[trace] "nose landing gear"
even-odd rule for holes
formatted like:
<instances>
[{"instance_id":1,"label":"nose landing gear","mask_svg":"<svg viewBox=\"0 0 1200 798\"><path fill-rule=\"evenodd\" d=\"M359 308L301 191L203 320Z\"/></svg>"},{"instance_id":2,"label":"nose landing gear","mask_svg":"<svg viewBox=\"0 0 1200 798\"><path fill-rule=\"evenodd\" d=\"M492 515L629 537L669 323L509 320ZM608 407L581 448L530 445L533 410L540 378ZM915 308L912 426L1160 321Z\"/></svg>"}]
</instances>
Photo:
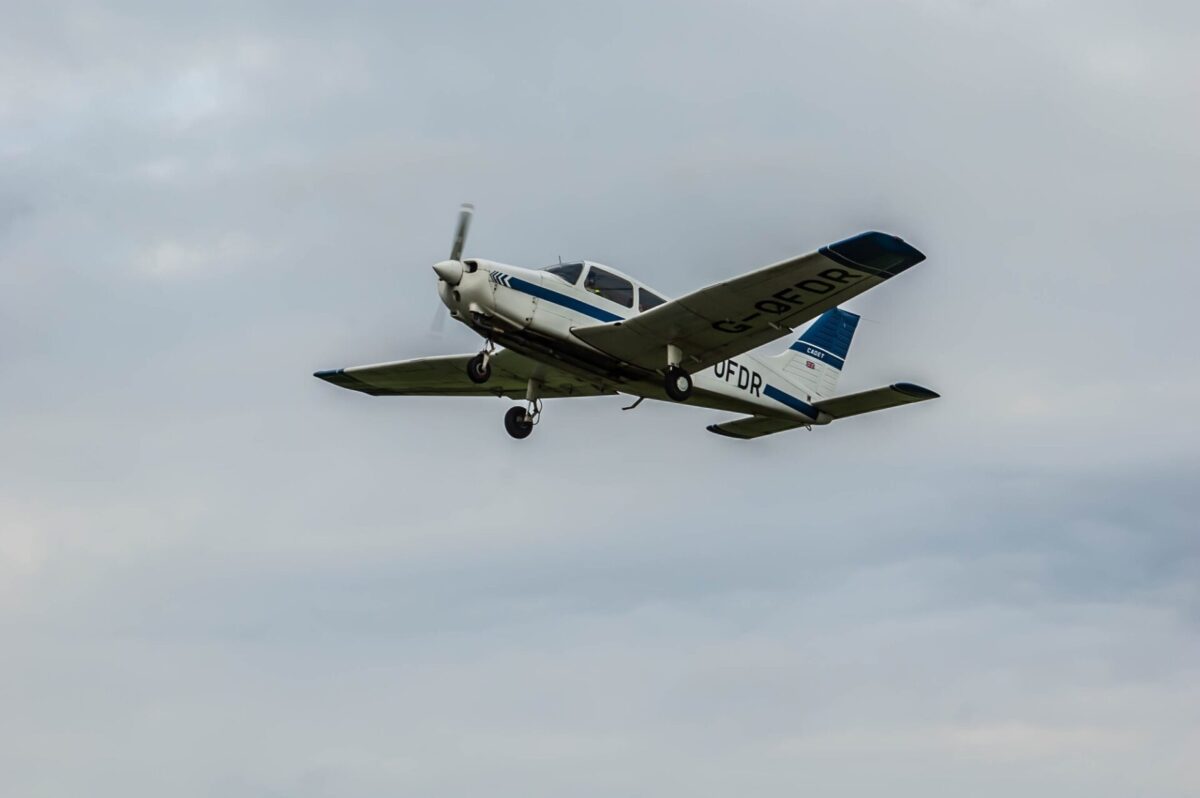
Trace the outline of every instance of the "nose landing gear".
<instances>
[{"instance_id":1,"label":"nose landing gear","mask_svg":"<svg viewBox=\"0 0 1200 798\"><path fill-rule=\"evenodd\" d=\"M542 408L540 397L541 382L537 379L529 379L526 398L527 408L517 407L510 408L506 413L504 418L505 428L509 435L517 439L522 439L528 437L539 420Z\"/></svg>"},{"instance_id":2,"label":"nose landing gear","mask_svg":"<svg viewBox=\"0 0 1200 798\"><path fill-rule=\"evenodd\" d=\"M537 416L528 412L525 408L517 406L509 409L506 413L504 419L505 428L509 435L516 439L523 439L531 435Z\"/></svg>"}]
</instances>

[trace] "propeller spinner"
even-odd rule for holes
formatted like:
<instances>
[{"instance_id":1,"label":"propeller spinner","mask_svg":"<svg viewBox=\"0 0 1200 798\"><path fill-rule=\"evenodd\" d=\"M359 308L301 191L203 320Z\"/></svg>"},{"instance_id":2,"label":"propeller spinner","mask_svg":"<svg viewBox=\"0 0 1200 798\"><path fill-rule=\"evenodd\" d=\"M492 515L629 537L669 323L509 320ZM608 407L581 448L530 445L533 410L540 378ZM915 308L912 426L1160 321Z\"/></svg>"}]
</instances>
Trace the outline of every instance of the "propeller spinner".
<instances>
[{"instance_id":1,"label":"propeller spinner","mask_svg":"<svg viewBox=\"0 0 1200 798\"><path fill-rule=\"evenodd\" d=\"M467 233L474 208L470 203L464 203L461 209L449 259L436 264L432 267L439 279L451 286L457 285L460 281L464 270L464 266L461 259Z\"/></svg>"}]
</instances>

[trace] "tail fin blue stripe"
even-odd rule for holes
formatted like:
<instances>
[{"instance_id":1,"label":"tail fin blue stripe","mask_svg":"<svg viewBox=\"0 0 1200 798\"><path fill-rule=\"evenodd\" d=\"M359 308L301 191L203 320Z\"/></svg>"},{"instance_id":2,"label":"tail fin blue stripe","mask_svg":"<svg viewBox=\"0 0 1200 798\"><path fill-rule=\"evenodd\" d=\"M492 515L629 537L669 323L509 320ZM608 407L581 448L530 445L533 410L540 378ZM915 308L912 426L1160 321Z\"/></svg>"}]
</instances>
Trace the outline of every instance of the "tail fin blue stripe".
<instances>
[{"instance_id":1,"label":"tail fin blue stripe","mask_svg":"<svg viewBox=\"0 0 1200 798\"><path fill-rule=\"evenodd\" d=\"M859 320L859 315L835 308L824 313L811 325L790 349L815 355L841 370L847 356L851 341ZM809 351L813 346L828 356Z\"/></svg>"}]
</instances>

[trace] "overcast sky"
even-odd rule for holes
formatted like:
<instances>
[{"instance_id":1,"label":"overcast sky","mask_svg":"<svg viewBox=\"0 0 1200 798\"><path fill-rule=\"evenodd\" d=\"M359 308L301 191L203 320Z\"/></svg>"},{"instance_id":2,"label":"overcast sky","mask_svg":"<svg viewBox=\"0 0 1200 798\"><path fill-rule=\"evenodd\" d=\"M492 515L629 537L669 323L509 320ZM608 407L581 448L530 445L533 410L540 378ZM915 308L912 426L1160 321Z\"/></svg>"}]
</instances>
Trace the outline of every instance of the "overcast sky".
<instances>
[{"instance_id":1,"label":"overcast sky","mask_svg":"<svg viewBox=\"0 0 1200 798\"><path fill-rule=\"evenodd\" d=\"M0 789L10 796L797 796L1195 796L1200 790L1200 397L1195 310L1200 284L1200 5L1181 2L376 3L9 3L0 36ZM507 438L501 400L369 398L312 379L313 370L479 348L464 327L429 335L437 303L431 264L447 255L460 201L478 206L466 252L524 266L582 257L614 265L673 295L874 228L904 236L929 260L847 306L863 316L841 385L847 392L908 379L943 393L941 400L748 443L705 433L723 413L651 403L623 414L621 397L551 402L529 441Z\"/></svg>"}]
</instances>

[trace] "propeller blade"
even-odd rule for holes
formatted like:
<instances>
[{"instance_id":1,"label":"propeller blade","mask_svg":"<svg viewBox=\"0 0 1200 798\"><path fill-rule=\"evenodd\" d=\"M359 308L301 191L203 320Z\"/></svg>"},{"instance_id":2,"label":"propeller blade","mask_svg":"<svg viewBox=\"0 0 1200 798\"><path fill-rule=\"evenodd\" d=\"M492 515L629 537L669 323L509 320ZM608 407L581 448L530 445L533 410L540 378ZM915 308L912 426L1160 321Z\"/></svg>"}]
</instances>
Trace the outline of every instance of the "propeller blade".
<instances>
[{"instance_id":1,"label":"propeller blade","mask_svg":"<svg viewBox=\"0 0 1200 798\"><path fill-rule=\"evenodd\" d=\"M440 338L444 333L446 319L449 315L449 311L443 306L438 308L433 319L431 320L430 333L434 338Z\"/></svg>"},{"instance_id":2,"label":"propeller blade","mask_svg":"<svg viewBox=\"0 0 1200 798\"><path fill-rule=\"evenodd\" d=\"M463 250L470 221L474 208L472 204L468 203L464 203L461 208L457 227L449 260L456 261L461 260Z\"/></svg>"}]
</instances>

